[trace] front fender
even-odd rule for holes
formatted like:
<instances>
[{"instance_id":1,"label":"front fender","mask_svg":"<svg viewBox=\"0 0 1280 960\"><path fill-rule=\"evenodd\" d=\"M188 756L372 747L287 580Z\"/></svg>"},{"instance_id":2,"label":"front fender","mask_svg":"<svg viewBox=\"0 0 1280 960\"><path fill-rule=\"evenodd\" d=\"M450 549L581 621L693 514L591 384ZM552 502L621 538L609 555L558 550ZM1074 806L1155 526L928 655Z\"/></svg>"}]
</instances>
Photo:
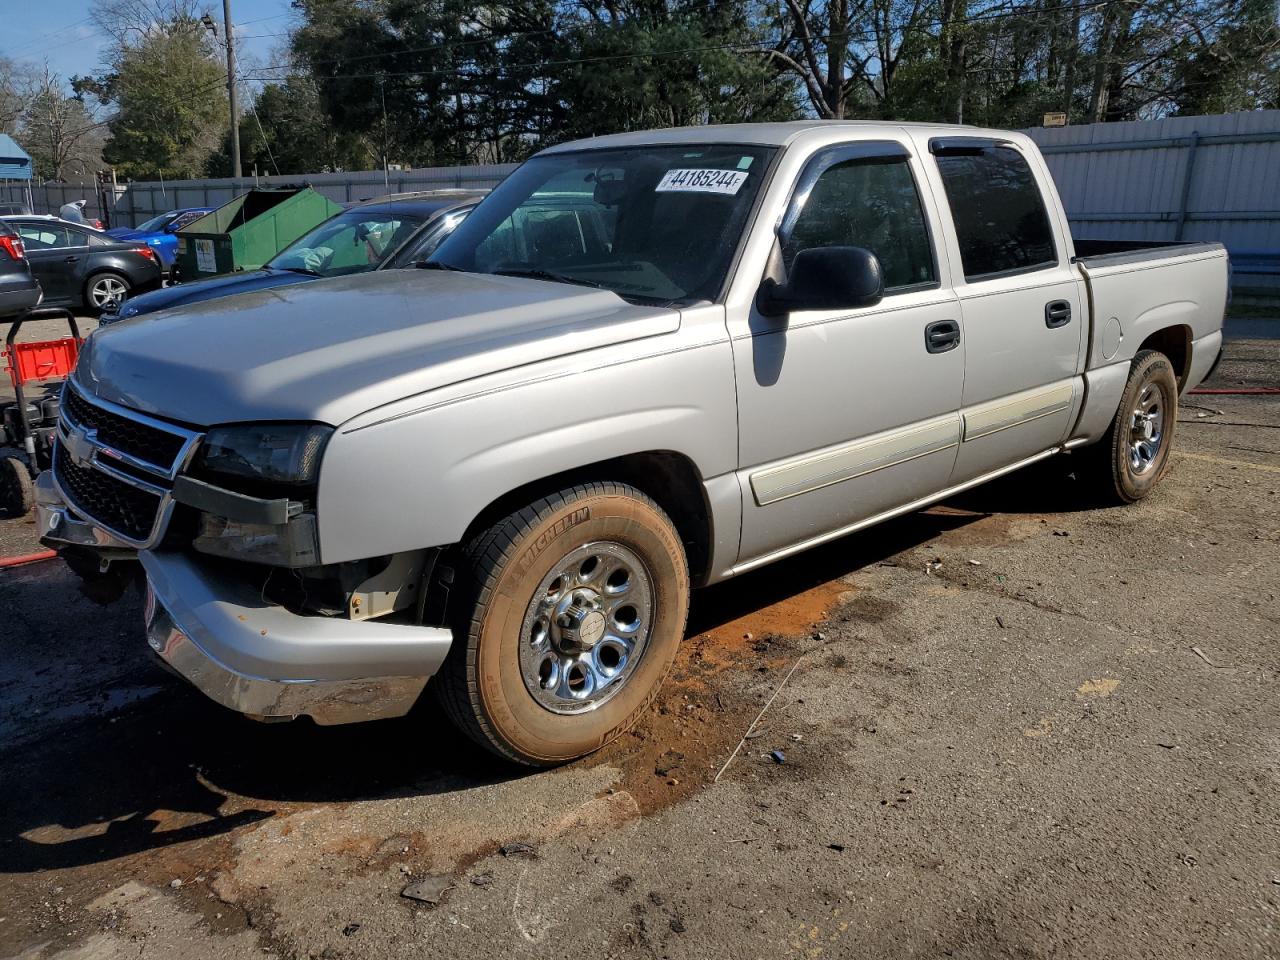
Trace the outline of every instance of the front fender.
<instances>
[{"instance_id":1,"label":"front fender","mask_svg":"<svg viewBox=\"0 0 1280 960\"><path fill-rule=\"evenodd\" d=\"M512 490L552 475L605 460L648 451L671 451L689 457L705 479L732 472L737 464L737 429L731 351L723 336L697 343L682 337L645 340L645 355L628 357L615 348L524 368L517 377L497 383L475 381L424 396L415 408L360 417L336 431L326 450L319 481L317 511L322 563L332 563L457 542L483 509Z\"/></svg>"}]
</instances>

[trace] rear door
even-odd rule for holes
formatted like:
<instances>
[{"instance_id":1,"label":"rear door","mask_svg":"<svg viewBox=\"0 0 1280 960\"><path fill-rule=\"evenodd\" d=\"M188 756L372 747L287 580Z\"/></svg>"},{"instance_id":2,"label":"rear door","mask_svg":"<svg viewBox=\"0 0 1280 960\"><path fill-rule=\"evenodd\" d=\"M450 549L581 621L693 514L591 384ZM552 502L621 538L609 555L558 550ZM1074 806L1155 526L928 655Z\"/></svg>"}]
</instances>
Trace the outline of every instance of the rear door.
<instances>
[{"instance_id":1,"label":"rear door","mask_svg":"<svg viewBox=\"0 0 1280 960\"><path fill-rule=\"evenodd\" d=\"M44 293L44 303L50 305L67 301L72 295L72 279L79 257L69 248L68 228L58 222L33 220L11 223L23 241L33 275L39 282Z\"/></svg>"},{"instance_id":2,"label":"rear door","mask_svg":"<svg viewBox=\"0 0 1280 960\"><path fill-rule=\"evenodd\" d=\"M966 342L962 406L963 434L952 482L957 484L1045 451L1064 440L1084 391L1079 375L1083 332L1088 322L1080 281L1055 227L1028 157L1011 141L969 137L936 137L927 141L945 217L952 221L946 236L958 274L955 287L961 306Z\"/></svg>"},{"instance_id":3,"label":"rear door","mask_svg":"<svg viewBox=\"0 0 1280 960\"><path fill-rule=\"evenodd\" d=\"M802 170L779 228L773 261L781 278L802 249L852 245L869 249L881 260L886 294L875 307L792 312L788 317L765 317L754 307L742 320L730 319L739 401L741 478L745 495L740 565L752 565L793 546L813 541L944 488L952 471L960 431L959 414L964 368L959 309L932 233L929 194L920 185L921 163L901 140L852 142L819 150Z\"/></svg>"}]
</instances>

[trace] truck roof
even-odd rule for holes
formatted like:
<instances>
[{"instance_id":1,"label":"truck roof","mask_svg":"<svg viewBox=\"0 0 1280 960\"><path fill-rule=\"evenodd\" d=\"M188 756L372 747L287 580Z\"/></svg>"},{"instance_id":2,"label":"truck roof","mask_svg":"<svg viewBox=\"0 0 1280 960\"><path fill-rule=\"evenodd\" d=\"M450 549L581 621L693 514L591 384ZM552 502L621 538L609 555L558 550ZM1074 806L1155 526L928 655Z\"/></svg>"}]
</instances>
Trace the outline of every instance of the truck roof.
<instances>
[{"instance_id":1,"label":"truck roof","mask_svg":"<svg viewBox=\"0 0 1280 960\"><path fill-rule=\"evenodd\" d=\"M954 124L856 120L802 120L800 121L709 125L658 129L615 134L569 142L551 147L541 152L548 153L635 146L722 143L770 146L784 146L810 136L825 137L837 126L851 131L864 130L869 133L878 130L922 131L934 135L980 136L1013 139L1019 136L1008 131Z\"/></svg>"}]
</instances>

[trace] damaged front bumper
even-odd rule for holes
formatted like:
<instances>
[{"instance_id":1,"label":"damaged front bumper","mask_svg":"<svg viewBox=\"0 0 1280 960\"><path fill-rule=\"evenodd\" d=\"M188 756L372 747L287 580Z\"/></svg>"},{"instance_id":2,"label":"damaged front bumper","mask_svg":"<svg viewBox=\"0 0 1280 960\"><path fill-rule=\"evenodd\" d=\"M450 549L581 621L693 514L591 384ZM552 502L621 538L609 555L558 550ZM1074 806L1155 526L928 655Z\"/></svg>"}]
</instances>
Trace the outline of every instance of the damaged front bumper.
<instances>
[{"instance_id":1,"label":"damaged front bumper","mask_svg":"<svg viewBox=\"0 0 1280 960\"><path fill-rule=\"evenodd\" d=\"M36 527L41 543L53 549L72 547L86 548L96 553L104 560L133 559L138 555L135 548L82 518L69 507L55 485L52 471L46 470L38 475L34 484Z\"/></svg>"},{"instance_id":2,"label":"damaged front bumper","mask_svg":"<svg viewBox=\"0 0 1280 960\"><path fill-rule=\"evenodd\" d=\"M453 639L450 631L443 628L296 614L262 599L258 589L227 579L196 558L180 553L142 551L139 556L148 579L147 632L149 646L165 663L215 701L231 709L261 719L290 719L305 714L321 724L338 724L401 716L411 709L431 676L441 667Z\"/></svg>"}]
</instances>

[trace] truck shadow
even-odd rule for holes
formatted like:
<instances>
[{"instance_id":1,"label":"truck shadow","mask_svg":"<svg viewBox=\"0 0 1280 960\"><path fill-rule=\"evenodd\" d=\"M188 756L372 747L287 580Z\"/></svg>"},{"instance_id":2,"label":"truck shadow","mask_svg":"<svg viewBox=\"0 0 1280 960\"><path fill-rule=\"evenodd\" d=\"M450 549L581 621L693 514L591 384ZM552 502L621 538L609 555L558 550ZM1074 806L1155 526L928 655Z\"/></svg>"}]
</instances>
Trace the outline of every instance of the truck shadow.
<instances>
[{"instance_id":1,"label":"truck shadow","mask_svg":"<svg viewBox=\"0 0 1280 960\"><path fill-rule=\"evenodd\" d=\"M160 693L111 717L99 716L41 729L34 741L0 750L0 781L10 786L0 810L0 873L24 873L102 863L179 844L216 838L300 805L456 792L528 776L530 772L499 763L454 730L428 697L408 718L342 727L319 727L307 721L266 726L231 714L158 670L147 681L161 687ZM954 500L946 510L915 513L833 542L739 578L695 593L687 633L692 636L759 612L794 595L846 576L995 514L1084 508L1059 467L1007 479ZM139 669L148 661L142 637L96 635L95 625L81 617L64 625L64 644L49 645L49 669L58 670L60 651L81 644L113 645ZM60 577L42 577L42 593L22 600L45 608L58 602L53 590L75 591L74 577L66 570Z\"/></svg>"}]
</instances>

